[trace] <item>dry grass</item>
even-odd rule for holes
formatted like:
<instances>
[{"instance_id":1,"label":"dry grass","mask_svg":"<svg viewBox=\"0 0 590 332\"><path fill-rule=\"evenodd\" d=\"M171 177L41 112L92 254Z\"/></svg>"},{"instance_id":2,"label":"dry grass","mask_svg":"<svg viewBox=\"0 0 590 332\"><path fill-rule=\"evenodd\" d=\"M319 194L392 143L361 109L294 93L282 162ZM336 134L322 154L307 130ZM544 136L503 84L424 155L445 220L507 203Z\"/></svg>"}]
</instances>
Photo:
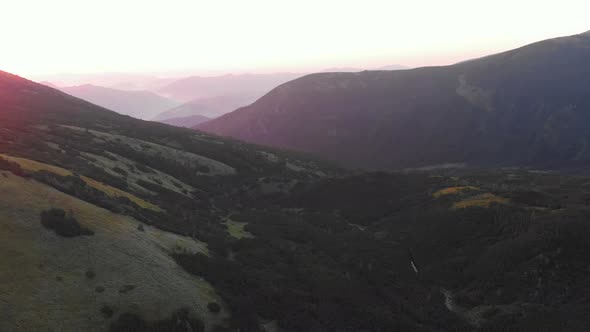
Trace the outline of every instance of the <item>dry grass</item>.
<instances>
[{"instance_id":1,"label":"dry grass","mask_svg":"<svg viewBox=\"0 0 590 332\"><path fill-rule=\"evenodd\" d=\"M477 195L458 202L454 203L452 207L454 209L458 209L472 207L482 207L487 208L493 203L502 204L506 204L510 201L506 198L489 193L485 193L483 194Z\"/></svg>"},{"instance_id":2,"label":"dry grass","mask_svg":"<svg viewBox=\"0 0 590 332\"><path fill-rule=\"evenodd\" d=\"M101 191L112 197L125 197L127 198L139 206L143 208L150 209L156 211L162 211L162 209L157 206L142 199L134 195L124 191L117 188L112 187L103 183L92 179L85 176L81 176L81 179L86 182L90 186Z\"/></svg>"},{"instance_id":3,"label":"dry grass","mask_svg":"<svg viewBox=\"0 0 590 332\"><path fill-rule=\"evenodd\" d=\"M475 191L479 191L480 189L476 187L472 186L458 186L456 187L450 187L439 190L437 192L433 193L433 198L438 198L442 196L459 194L460 193L464 191L472 190Z\"/></svg>"},{"instance_id":4,"label":"dry grass","mask_svg":"<svg viewBox=\"0 0 590 332\"><path fill-rule=\"evenodd\" d=\"M35 161L28 159L1 154L0 153L0 157L6 160L19 164L19 166L25 170L33 172L42 171L46 171L62 176L68 176L72 175L72 172L63 168L43 163Z\"/></svg>"},{"instance_id":5,"label":"dry grass","mask_svg":"<svg viewBox=\"0 0 590 332\"><path fill-rule=\"evenodd\" d=\"M98 190L99 190L112 197L125 197L127 198L142 208L150 209L156 211L162 211L162 209L157 206L146 201L134 195L119 189L110 186L85 176L79 177L88 185ZM70 176L74 174L70 171L60 167L23 158L16 157L3 154L0 154L0 158L2 158L17 163L22 168L27 171L33 172L42 171L47 171L62 176Z\"/></svg>"}]
</instances>

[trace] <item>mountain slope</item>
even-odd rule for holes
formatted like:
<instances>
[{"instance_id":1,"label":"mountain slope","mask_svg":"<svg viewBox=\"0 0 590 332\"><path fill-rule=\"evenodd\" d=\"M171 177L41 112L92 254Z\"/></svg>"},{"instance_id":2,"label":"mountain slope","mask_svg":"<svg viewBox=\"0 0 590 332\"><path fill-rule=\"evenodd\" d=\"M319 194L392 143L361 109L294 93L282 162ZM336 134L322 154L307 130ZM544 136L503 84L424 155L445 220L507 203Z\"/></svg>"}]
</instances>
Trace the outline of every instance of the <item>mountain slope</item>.
<instances>
[{"instance_id":1,"label":"mountain slope","mask_svg":"<svg viewBox=\"0 0 590 332\"><path fill-rule=\"evenodd\" d=\"M238 142L189 130L123 116L45 86L0 71L0 247L5 254L0 263L0 329L14 331L47 330L72 331L256 331L272 329L286 331L468 331L476 329L493 331L586 330L590 327L590 278L587 272L590 235L588 177L564 177L557 174L509 169L495 171L445 170L435 173L347 172L300 154Z\"/></svg>"},{"instance_id":2,"label":"mountain slope","mask_svg":"<svg viewBox=\"0 0 590 332\"><path fill-rule=\"evenodd\" d=\"M150 119L165 110L169 109L178 105L179 103L173 100L165 98L148 91L127 91L119 90L87 84L85 85L60 88L63 92L125 115L129 115L141 119Z\"/></svg>"},{"instance_id":3,"label":"mountain slope","mask_svg":"<svg viewBox=\"0 0 590 332\"><path fill-rule=\"evenodd\" d=\"M281 85L253 104L199 126L204 131L266 145L282 147L309 152L339 161L349 165L373 168L396 168L460 162L489 165L534 165L547 166L551 163L590 162L590 151L587 147L590 139L588 87L590 83L590 35L586 34L547 40L510 51L445 67L430 67L399 71L383 71L352 73L323 73L310 75Z\"/></svg>"},{"instance_id":4,"label":"mountain slope","mask_svg":"<svg viewBox=\"0 0 590 332\"><path fill-rule=\"evenodd\" d=\"M37 181L24 179L5 171L0 171L0 245L4 254L0 276L0 301L3 313L0 329L5 331L28 330L70 330L103 331L108 329L109 321L101 313L101 308L108 307L117 312L139 312L154 319L164 319L170 313L184 306L190 307L211 322L225 318L208 314L206 307L208 302L221 302L210 285L179 269L170 255L178 245L192 252L206 252L206 247L190 238L168 233L149 226L144 226L144 232L136 229L142 223L132 218L116 214L63 193ZM69 211L95 234L86 238L65 239L44 229L38 221L40 212L58 206ZM125 294L119 293L128 285L134 289ZM155 301L154 294L167 293L168 297L160 297Z\"/></svg>"},{"instance_id":5,"label":"mountain slope","mask_svg":"<svg viewBox=\"0 0 590 332\"><path fill-rule=\"evenodd\" d=\"M230 237L226 225L219 220L225 212L213 206L219 188L240 183L254 185L259 181L250 174L290 174L289 179L317 177L320 172L313 163L243 145L160 124L136 120L102 108L54 89L0 71L0 236L6 257L0 263L0 306L4 314L0 329L15 331L44 330L72 330L103 331L129 323L125 314L162 325L174 312L188 308L191 317L202 320L209 330L218 324L227 325L230 310L209 283L187 272L174 262L174 254L211 254L216 242ZM59 208L74 217L83 227L91 230L92 235L67 238L54 233L40 222L40 213ZM213 313L206 306L215 302L219 309ZM297 171L286 169L289 164ZM200 330L193 324L191 331Z\"/></svg>"}]
</instances>

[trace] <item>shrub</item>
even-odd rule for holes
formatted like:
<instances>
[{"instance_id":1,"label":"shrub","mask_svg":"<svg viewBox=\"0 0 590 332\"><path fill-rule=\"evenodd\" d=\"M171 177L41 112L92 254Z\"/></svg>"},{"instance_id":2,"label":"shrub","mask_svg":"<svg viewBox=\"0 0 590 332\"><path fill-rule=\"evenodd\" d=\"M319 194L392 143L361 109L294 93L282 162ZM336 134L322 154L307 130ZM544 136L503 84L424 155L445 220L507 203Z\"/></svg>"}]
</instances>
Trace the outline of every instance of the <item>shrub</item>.
<instances>
[{"instance_id":1,"label":"shrub","mask_svg":"<svg viewBox=\"0 0 590 332\"><path fill-rule=\"evenodd\" d=\"M137 287L134 285L124 285L119 291L120 294L124 294L129 292L135 289Z\"/></svg>"},{"instance_id":2,"label":"shrub","mask_svg":"<svg viewBox=\"0 0 590 332\"><path fill-rule=\"evenodd\" d=\"M86 276L86 278L91 279L95 278L96 274L93 270L89 269L90 270L87 270L85 274Z\"/></svg>"},{"instance_id":3,"label":"shrub","mask_svg":"<svg viewBox=\"0 0 590 332\"><path fill-rule=\"evenodd\" d=\"M114 313L113 309L106 305L103 305L101 309L101 311L102 315L106 318L108 318L112 317Z\"/></svg>"},{"instance_id":4,"label":"shrub","mask_svg":"<svg viewBox=\"0 0 590 332\"><path fill-rule=\"evenodd\" d=\"M129 173L125 170L119 167L115 167L114 166L113 171L124 176L127 176L128 174Z\"/></svg>"},{"instance_id":5,"label":"shrub","mask_svg":"<svg viewBox=\"0 0 590 332\"><path fill-rule=\"evenodd\" d=\"M67 215L65 211L61 209L56 209L52 209L41 212L41 224L46 228L54 231L59 235L65 237L87 236L94 235L94 232L82 226L78 222L73 216Z\"/></svg>"},{"instance_id":6,"label":"shrub","mask_svg":"<svg viewBox=\"0 0 590 332\"><path fill-rule=\"evenodd\" d=\"M220 312L221 308L219 304L215 302L210 302L209 304L208 302L207 308L208 308L210 312L216 313Z\"/></svg>"},{"instance_id":7,"label":"shrub","mask_svg":"<svg viewBox=\"0 0 590 332\"><path fill-rule=\"evenodd\" d=\"M124 313L115 321L111 324L110 331L113 332L154 332L158 331L175 332L202 332L206 329L204 323L199 319L192 317L190 317L188 309L180 309L170 317L166 319L148 323L141 317L136 314L130 313Z\"/></svg>"}]
</instances>

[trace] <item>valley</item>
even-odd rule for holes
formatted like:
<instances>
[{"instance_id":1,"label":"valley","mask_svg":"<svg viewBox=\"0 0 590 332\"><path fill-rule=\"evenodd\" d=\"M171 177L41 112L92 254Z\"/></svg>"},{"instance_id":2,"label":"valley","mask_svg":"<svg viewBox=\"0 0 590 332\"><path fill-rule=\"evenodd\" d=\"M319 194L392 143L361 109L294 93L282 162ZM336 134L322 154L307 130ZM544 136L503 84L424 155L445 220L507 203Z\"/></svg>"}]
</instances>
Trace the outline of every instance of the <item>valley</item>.
<instances>
[{"instance_id":1,"label":"valley","mask_svg":"<svg viewBox=\"0 0 590 332\"><path fill-rule=\"evenodd\" d=\"M296 78L286 74L214 78L215 83L197 76L180 82L165 82L158 89L188 103L172 110L183 117L199 106L192 97L199 86L203 94L225 93L251 84L249 94L269 85L278 86L252 104L192 128L182 128L124 115L10 73L0 71L0 248L5 254L0 262L0 330L12 331L209 332L376 331L586 331L590 329L590 241L590 177L588 173L587 135L589 33L539 42L518 49L449 66L344 73L324 72Z\"/></svg>"},{"instance_id":2,"label":"valley","mask_svg":"<svg viewBox=\"0 0 590 332\"><path fill-rule=\"evenodd\" d=\"M515 170L498 171L446 168L436 171L360 173L290 152L260 147L174 127L124 117L4 73L3 89L17 92L3 95L3 119L0 163L4 246L11 258L2 262L5 284L1 297L11 317L2 324L8 329L119 330L165 319L181 308L189 308L189 319L202 321L206 330L235 329L258 331L269 323L284 331L319 330L383 330L428 331L440 328L466 330L474 326L491 329L535 330L540 325L566 321L574 330L588 325L584 299L590 280L577 272L585 266L586 236L590 230L584 221L590 199L589 178ZM41 226L38 215L49 208L63 209L95 235L63 239ZM447 309L441 287L450 291L457 306L479 308L477 323ZM23 93L22 86L44 100L41 108L21 108L13 99ZM222 312L212 313L206 308L210 302L219 304ZM408 251L420 269L417 276L411 267ZM76 117L67 116L67 110L75 106ZM59 324L42 317L62 317ZM59 102L62 106L58 110L48 107ZM24 307L34 302L44 307Z\"/></svg>"}]
</instances>

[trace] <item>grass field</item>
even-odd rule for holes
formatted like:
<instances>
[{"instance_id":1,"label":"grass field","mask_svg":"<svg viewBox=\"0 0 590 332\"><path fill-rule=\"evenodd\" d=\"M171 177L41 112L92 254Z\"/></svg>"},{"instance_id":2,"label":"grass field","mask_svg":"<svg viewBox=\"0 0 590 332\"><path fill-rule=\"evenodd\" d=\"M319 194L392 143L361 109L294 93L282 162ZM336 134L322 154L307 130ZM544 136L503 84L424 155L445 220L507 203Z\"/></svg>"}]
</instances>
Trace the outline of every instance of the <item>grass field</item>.
<instances>
[{"instance_id":1,"label":"grass field","mask_svg":"<svg viewBox=\"0 0 590 332\"><path fill-rule=\"evenodd\" d=\"M132 194L97 181L85 176L79 177L88 185L107 194L112 197L125 197L135 203L140 207L157 211L162 211L159 207L144 200ZM72 172L63 168L35 161L28 159L0 154L0 158L17 163L22 168L27 171L34 172L45 170L61 176L70 176L74 174Z\"/></svg>"},{"instance_id":2,"label":"grass field","mask_svg":"<svg viewBox=\"0 0 590 332\"><path fill-rule=\"evenodd\" d=\"M8 172L0 171L0 249L3 253L3 258L0 262L0 331L106 331L112 319L124 312L135 312L149 319L162 319L181 307L186 306L208 323L220 322L228 316L227 312L212 286L200 278L190 275L177 265L169 254L176 250L208 254L206 245L190 238L169 233L143 224L143 231L137 229L140 222L132 218L116 214L63 193L34 180L18 177ZM39 213L51 207L58 207L71 212L82 225L94 231L96 235L72 238L63 238L41 226ZM206 306L213 301L222 304L222 312L217 315L210 314ZM111 319L104 317L99 310L105 304L114 310L115 314ZM135 286L134 290L124 293L119 291L129 285ZM96 275L90 278L85 275L90 270ZM100 287L104 290L97 293L96 288Z\"/></svg>"}]
</instances>

